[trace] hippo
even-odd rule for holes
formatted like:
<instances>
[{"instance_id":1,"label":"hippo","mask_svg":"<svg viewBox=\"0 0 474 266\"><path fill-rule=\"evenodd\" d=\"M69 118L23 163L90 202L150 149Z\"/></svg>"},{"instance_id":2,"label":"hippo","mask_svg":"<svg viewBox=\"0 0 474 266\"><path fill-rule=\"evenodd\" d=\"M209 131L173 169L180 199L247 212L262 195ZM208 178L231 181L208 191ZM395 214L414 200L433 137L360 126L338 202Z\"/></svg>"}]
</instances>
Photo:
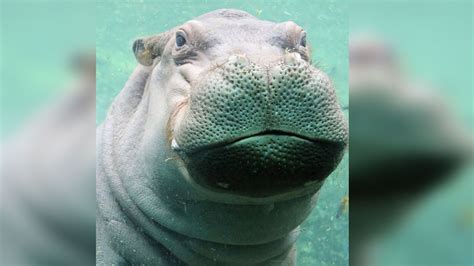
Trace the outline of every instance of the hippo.
<instances>
[{"instance_id":1,"label":"hippo","mask_svg":"<svg viewBox=\"0 0 474 266\"><path fill-rule=\"evenodd\" d=\"M305 31L294 22L275 23L261 20L243 11L224 9L204 14L166 32L138 39L133 44L133 51L139 64L111 106L104 121L97 129L97 224L96 255L98 265L136 264L143 265L294 265L298 228L315 206L318 192L326 178L340 162L348 142L348 126L337 100L332 82L324 72L313 66Z\"/></svg>"}]
</instances>

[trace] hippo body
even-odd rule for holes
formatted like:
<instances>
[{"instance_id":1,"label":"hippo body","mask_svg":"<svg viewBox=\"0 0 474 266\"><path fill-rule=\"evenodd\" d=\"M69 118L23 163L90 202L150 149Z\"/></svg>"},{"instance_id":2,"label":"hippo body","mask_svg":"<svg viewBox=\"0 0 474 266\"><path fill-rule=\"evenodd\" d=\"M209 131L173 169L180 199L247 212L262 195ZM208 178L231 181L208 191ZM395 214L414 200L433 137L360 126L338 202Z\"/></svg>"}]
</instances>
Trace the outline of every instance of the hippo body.
<instances>
[{"instance_id":1,"label":"hippo body","mask_svg":"<svg viewBox=\"0 0 474 266\"><path fill-rule=\"evenodd\" d=\"M317 194L324 180L335 168L341 159L347 142L347 125L336 99L332 85L326 74L312 66L305 32L293 22L277 23L262 21L244 12L236 10L218 10L201 16L167 32L136 40L132 47L139 64L112 105L104 122L97 130L97 264L186 265L295 265L295 243L298 234L297 229L315 206Z\"/></svg>"}]
</instances>

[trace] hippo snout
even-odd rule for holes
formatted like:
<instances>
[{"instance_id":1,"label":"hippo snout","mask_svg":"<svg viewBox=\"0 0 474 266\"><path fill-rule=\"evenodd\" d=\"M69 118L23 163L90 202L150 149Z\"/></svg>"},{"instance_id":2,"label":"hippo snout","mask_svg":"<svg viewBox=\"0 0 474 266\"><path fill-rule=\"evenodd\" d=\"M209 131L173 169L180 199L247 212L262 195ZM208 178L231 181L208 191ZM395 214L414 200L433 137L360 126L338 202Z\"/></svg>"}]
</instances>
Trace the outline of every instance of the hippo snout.
<instances>
[{"instance_id":1,"label":"hippo snout","mask_svg":"<svg viewBox=\"0 0 474 266\"><path fill-rule=\"evenodd\" d=\"M196 84L181 117L174 130L173 148L181 155L191 175L198 183L212 189L223 189L234 193L255 196L267 196L290 191L314 184L320 186L324 178L336 167L340 160L347 142L347 126L341 110L337 102L332 84L326 74L314 67L295 53L288 53L274 62L258 63L242 55L233 55L226 62L207 71ZM225 174L221 170L226 169Z\"/></svg>"}]
</instances>

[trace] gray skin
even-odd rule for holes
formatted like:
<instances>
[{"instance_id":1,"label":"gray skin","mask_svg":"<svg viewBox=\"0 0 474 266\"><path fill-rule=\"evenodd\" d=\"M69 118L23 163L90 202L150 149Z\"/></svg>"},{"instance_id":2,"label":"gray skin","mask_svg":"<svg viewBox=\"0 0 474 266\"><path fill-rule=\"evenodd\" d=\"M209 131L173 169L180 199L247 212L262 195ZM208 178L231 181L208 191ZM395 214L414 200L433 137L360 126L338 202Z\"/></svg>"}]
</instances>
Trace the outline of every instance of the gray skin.
<instances>
[{"instance_id":1,"label":"gray skin","mask_svg":"<svg viewBox=\"0 0 474 266\"><path fill-rule=\"evenodd\" d=\"M347 143L347 125L336 99L332 85L326 74L311 65L305 31L293 22L277 23L260 20L244 12L236 10L218 10L206 14L162 34L136 40L133 49L139 64L110 109L105 121L97 130L97 264L197 265L294 265L297 229L315 206L318 191L324 180L339 163Z\"/></svg>"}]
</instances>

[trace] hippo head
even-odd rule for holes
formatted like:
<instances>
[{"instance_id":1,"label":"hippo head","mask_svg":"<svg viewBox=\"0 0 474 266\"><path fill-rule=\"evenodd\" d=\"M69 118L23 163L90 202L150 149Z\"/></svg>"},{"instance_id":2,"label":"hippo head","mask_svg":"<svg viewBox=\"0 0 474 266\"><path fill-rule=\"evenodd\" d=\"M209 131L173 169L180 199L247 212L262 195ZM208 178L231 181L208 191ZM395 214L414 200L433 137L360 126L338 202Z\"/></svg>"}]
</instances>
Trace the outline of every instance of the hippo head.
<instances>
[{"instance_id":1,"label":"hippo head","mask_svg":"<svg viewBox=\"0 0 474 266\"><path fill-rule=\"evenodd\" d=\"M199 17L162 34L138 39L133 45L133 50L139 63L153 68L147 82L149 115L146 130L153 144L148 143L146 150L150 154L166 152L167 159L178 161L180 171L187 181L209 194L259 199L285 195L289 198L318 191L323 181L335 168L340 161L347 142L348 128L337 101L332 83L326 74L312 65L310 51L304 29L292 22L276 23L260 20L244 12L235 10L218 10Z\"/></svg>"}]
</instances>

